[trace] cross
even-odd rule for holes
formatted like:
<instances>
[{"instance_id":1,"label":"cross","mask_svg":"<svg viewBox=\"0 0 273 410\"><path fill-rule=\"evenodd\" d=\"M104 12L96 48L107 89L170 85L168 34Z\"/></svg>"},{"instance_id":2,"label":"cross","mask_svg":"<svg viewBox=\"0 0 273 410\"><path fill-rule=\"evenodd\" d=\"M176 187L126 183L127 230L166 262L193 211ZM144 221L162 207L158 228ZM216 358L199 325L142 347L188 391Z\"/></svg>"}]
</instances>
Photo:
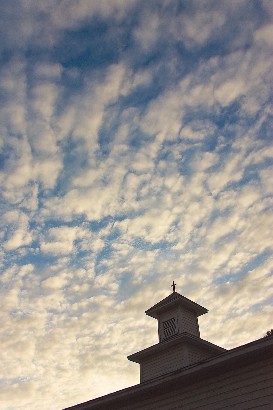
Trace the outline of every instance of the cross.
<instances>
[{"instance_id":1,"label":"cross","mask_svg":"<svg viewBox=\"0 0 273 410\"><path fill-rule=\"evenodd\" d=\"M176 285L174 281L173 282L171 286L173 288L173 292L175 292L175 289Z\"/></svg>"}]
</instances>

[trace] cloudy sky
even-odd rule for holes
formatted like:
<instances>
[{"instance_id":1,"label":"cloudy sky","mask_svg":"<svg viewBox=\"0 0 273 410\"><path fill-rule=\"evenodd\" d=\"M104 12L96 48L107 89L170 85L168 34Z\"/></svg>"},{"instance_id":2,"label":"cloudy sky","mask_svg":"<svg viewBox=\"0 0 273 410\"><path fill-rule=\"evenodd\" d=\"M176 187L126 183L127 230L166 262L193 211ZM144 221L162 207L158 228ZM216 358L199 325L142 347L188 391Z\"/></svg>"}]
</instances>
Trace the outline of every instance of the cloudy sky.
<instances>
[{"instance_id":1,"label":"cloudy sky","mask_svg":"<svg viewBox=\"0 0 273 410\"><path fill-rule=\"evenodd\" d=\"M4 410L60 409L139 382L139 365L127 361L125 356L157 342L157 323L145 315L143 311L170 293L172 280L176 280L178 292L208 308L210 313L200 318L201 337L226 348L231 348L264 336L273 326L273 204L272 83L273 9L271 1L233 0L12 0L0 2L1 59L0 70L0 171L1 199L0 293L1 313L0 408Z\"/></svg>"}]
</instances>

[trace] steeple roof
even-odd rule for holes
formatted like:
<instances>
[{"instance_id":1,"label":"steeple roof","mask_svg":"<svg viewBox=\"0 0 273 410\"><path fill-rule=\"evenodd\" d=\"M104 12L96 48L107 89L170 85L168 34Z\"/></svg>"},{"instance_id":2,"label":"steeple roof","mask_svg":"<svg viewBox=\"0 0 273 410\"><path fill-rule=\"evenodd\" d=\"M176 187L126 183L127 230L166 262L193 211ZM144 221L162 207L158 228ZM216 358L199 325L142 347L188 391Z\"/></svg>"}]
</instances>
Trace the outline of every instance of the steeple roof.
<instances>
[{"instance_id":1,"label":"steeple roof","mask_svg":"<svg viewBox=\"0 0 273 410\"><path fill-rule=\"evenodd\" d=\"M144 312L148 315L156 319L158 319L158 315L164 311L179 305L184 308L193 312L198 316L202 315L208 312L208 310L200 305L192 301L178 293L174 291L174 292Z\"/></svg>"},{"instance_id":2,"label":"steeple roof","mask_svg":"<svg viewBox=\"0 0 273 410\"><path fill-rule=\"evenodd\" d=\"M153 356L156 353L164 353L165 351L169 351L175 346L181 344L187 343L189 347L188 348L192 345L207 351L212 356L221 354L227 350L223 348L205 340L190 334L186 332L182 334L174 337L170 339L166 342L153 345L138 352L132 354L128 356L128 360L138 363L141 363L145 358Z\"/></svg>"}]
</instances>

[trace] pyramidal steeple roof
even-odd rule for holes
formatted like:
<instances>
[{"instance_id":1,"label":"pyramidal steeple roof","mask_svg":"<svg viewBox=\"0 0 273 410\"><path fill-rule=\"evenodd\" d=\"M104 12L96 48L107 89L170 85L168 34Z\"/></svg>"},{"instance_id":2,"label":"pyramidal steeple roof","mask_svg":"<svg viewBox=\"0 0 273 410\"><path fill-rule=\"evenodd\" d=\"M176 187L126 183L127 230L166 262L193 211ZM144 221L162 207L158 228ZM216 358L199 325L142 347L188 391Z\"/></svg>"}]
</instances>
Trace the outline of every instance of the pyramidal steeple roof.
<instances>
[{"instance_id":1,"label":"pyramidal steeple roof","mask_svg":"<svg viewBox=\"0 0 273 410\"><path fill-rule=\"evenodd\" d=\"M198 316L202 315L208 312L208 310L202 306L194 302L178 293L174 291L174 292L144 312L148 315L156 319L158 319L158 314L173 307L178 306L184 307L186 309L193 312Z\"/></svg>"}]
</instances>

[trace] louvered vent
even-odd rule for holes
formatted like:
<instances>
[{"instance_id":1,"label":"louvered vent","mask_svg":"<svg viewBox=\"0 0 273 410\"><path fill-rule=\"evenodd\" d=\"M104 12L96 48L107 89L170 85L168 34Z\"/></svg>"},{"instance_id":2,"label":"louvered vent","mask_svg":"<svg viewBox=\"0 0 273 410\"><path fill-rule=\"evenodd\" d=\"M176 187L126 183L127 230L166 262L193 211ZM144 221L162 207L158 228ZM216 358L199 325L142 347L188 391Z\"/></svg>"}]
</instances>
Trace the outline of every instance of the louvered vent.
<instances>
[{"instance_id":1,"label":"louvered vent","mask_svg":"<svg viewBox=\"0 0 273 410\"><path fill-rule=\"evenodd\" d=\"M163 327L164 337L167 338L175 334L176 334L176 322L175 318L171 318L171 319L161 322L163 323Z\"/></svg>"}]
</instances>

